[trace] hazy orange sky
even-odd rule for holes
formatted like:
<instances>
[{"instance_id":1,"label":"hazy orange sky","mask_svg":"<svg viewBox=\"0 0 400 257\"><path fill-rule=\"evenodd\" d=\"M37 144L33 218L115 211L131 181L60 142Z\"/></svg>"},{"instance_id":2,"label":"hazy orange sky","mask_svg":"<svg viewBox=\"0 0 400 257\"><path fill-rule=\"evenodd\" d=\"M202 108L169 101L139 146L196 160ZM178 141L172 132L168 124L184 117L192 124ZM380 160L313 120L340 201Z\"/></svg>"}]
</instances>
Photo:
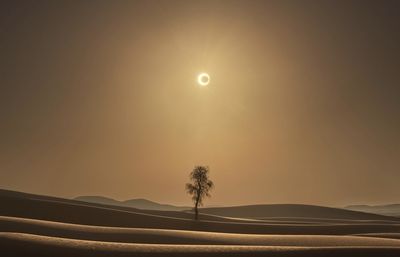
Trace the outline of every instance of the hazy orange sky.
<instances>
[{"instance_id":1,"label":"hazy orange sky","mask_svg":"<svg viewBox=\"0 0 400 257\"><path fill-rule=\"evenodd\" d=\"M305 203L335 206L359 203L381 203L400 202L400 49L399 1L11 1L2 1L0 12L0 187L15 190L66 197L85 195L102 195L122 199L142 197L156 201L175 204L190 204L190 197L185 194L184 186L194 165L209 165L215 185L213 196L206 204L229 205L260 203ZM210 86L201 88L196 84L196 75L207 71L211 77Z\"/></svg>"}]
</instances>

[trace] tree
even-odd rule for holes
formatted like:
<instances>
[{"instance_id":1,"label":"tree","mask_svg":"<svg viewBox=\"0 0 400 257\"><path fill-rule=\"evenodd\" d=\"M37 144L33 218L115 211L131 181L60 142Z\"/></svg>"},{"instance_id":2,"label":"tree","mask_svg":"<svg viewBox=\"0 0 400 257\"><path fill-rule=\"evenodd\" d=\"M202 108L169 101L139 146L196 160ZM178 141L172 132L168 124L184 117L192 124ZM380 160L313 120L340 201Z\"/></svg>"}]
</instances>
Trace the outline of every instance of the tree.
<instances>
[{"instance_id":1,"label":"tree","mask_svg":"<svg viewBox=\"0 0 400 257\"><path fill-rule=\"evenodd\" d=\"M209 178L209 167L205 166L195 166L193 170L190 174L190 179L192 183L186 183L186 189L187 193L191 195L194 203L195 217L196 221L198 218L198 206L201 206L203 203L204 196L211 197L210 192L214 186L213 182Z\"/></svg>"}]
</instances>

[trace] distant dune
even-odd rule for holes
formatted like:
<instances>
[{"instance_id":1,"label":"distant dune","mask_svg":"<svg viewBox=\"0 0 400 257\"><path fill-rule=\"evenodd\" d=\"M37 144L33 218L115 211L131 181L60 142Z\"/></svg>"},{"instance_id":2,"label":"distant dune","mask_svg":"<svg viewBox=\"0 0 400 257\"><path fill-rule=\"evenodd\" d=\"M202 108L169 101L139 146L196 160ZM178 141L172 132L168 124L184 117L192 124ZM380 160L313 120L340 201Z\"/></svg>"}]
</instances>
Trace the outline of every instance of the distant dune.
<instances>
[{"instance_id":1,"label":"distant dune","mask_svg":"<svg viewBox=\"0 0 400 257\"><path fill-rule=\"evenodd\" d=\"M386 205L372 205L374 206L366 205L351 205L344 208L346 209L364 212L377 214L391 216L400 217L400 204L390 204Z\"/></svg>"},{"instance_id":2,"label":"distant dune","mask_svg":"<svg viewBox=\"0 0 400 257\"><path fill-rule=\"evenodd\" d=\"M256 205L240 206L228 207L206 208L202 208L200 212L204 213L225 216L232 217L262 219L278 217L294 218L312 218L335 219L346 219L363 220L367 219L380 220L397 220L380 215L349 210L319 206L295 204L272 204L268 205Z\"/></svg>"},{"instance_id":3,"label":"distant dune","mask_svg":"<svg viewBox=\"0 0 400 257\"><path fill-rule=\"evenodd\" d=\"M193 213L182 211L142 210L129 207L112 205L105 201L101 204L17 192L0 189L0 256L138 256L301 256L352 256L400 256L400 219L386 216L347 210L307 205L259 205L201 209L200 221L193 221Z\"/></svg>"},{"instance_id":4,"label":"distant dune","mask_svg":"<svg viewBox=\"0 0 400 257\"><path fill-rule=\"evenodd\" d=\"M76 200L85 202L103 204L119 206L130 207L140 209L152 210L171 211L177 211L188 210L192 208L190 207L181 207L172 205L164 204L157 203L146 199L132 199L124 201L118 201L111 198L109 198L101 196L80 196L73 199Z\"/></svg>"}]
</instances>

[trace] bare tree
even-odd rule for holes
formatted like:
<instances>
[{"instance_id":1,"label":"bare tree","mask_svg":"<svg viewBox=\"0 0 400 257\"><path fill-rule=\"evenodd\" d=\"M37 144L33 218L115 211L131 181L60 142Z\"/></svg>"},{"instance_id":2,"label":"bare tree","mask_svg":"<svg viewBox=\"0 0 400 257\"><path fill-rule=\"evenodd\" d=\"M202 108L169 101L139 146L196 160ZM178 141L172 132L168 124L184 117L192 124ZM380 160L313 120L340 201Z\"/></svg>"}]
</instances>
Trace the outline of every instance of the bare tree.
<instances>
[{"instance_id":1,"label":"bare tree","mask_svg":"<svg viewBox=\"0 0 400 257\"><path fill-rule=\"evenodd\" d=\"M198 218L198 206L201 206L203 203L204 196L211 197L210 192L214 186L213 182L209 178L209 167L205 166L195 166L193 170L190 174L190 179L192 183L186 183L186 189L187 193L191 195L194 203L195 217L196 221Z\"/></svg>"}]
</instances>

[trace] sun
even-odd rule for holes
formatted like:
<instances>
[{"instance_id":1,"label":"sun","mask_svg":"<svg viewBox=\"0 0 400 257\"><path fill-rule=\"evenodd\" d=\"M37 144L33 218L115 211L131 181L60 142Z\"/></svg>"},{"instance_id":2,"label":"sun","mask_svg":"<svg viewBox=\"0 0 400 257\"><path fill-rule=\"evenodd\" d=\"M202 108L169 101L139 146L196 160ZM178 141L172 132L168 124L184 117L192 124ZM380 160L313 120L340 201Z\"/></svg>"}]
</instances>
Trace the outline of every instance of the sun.
<instances>
[{"instance_id":1,"label":"sun","mask_svg":"<svg viewBox=\"0 0 400 257\"><path fill-rule=\"evenodd\" d=\"M197 81L200 86L207 86L209 84L210 80L210 76L206 73L202 73L198 75Z\"/></svg>"}]
</instances>

